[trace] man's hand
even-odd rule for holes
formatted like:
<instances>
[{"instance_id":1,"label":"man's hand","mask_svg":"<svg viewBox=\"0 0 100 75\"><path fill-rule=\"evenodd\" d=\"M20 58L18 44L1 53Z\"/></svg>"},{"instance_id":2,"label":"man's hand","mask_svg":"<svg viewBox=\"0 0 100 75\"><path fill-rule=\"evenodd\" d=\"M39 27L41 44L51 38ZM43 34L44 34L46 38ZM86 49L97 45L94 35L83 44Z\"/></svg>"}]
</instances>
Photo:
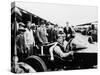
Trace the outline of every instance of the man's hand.
<instances>
[{"instance_id":1,"label":"man's hand","mask_svg":"<svg viewBox=\"0 0 100 75\"><path fill-rule=\"evenodd\" d=\"M70 37L70 34L68 34L67 37Z\"/></svg>"},{"instance_id":2,"label":"man's hand","mask_svg":"<svg viewBox=\"0 0 100 75\"><path fill-rule=\"evenodd\" d=\"M74 51L70 51L70 55L73 55Z\"/></svg>"},{"instance_id":3,"label":"man's hand","mask_svg":"<svg viewBox=\"0 0 100 75\"><path fill-rule=\"evenodd\" d=\"M33 42L33 46L35 46L35 42Z\"/></svg>"},{"instance_id":4,"label":"man's hand","mask_svg":"<svg viewBox=\"0 0 100 75\"><path fill-rule=\"evenodd\" d=\"M26 49L30 50L28 49L30 49L28 45L26 44L25 43Z\"/></svg>"},{"instance_id":5,"label":"man's hand","mask_svg":"<svg viewBox=\"0 0 100 75\"><path fill-rule=\"evenodd\" d=\"M55 58L51 57L50 60L53 61L54 59Z\"/></svg>"}]
</instances>

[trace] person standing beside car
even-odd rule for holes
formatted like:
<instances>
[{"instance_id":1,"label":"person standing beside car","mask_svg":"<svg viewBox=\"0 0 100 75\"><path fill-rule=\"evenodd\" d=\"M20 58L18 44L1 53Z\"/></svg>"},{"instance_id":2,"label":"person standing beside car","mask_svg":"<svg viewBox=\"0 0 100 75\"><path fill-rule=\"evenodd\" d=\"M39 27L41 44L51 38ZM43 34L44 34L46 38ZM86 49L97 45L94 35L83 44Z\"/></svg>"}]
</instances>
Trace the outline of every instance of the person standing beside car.
<instances>
[{"instance_id":1,"label":"person standing beside car","mask_svg":"<svg viewBox=\"0 0 100 75\"><path fill-rule=\"evenodd\" d=\"M26 31L24 27L25 27L24 23L20 22L19 25L19 27L17 33L16 42L17 52L18 58L19 56L19 61L23 61L25 54L25 45L24 32Z\"/></svg>"},{"instance_id":2,"label":"person standing beside car","mask_svg":"<svg viewBox=\"0 0 100 75\"><path fill-rule=\"evenodd\" d=\"M75 32L73 28L69 26L69 22L66 22L66 27L64 28L64 32L66 35L66 41L68 41L72 38L74 38L75 34Z\"/></svg>"},{"instance_id":3,"label":"person standing beside car","mask_svg":"<svg viewBox=\"0 0 100 75\"><path fill-rule=\"evenodd\" d=\"M47 35L48 35L47 32L44 22L45 21L42 21L40 27L37 28L37 35L39 42L37 43L42 44L44 44L48 42Z\"/></svg>"},{"instance_id":4,"label":"person standing beside car","mask_svg":"<svg viewBox=\"0 0 100 75\"><path fill-rule=\"evenodd\" d=\"M35 42L32 29L31 28L31 23L32 25L31 21L28 21L27 24L26 32L24 33L25 41L26 51L28 55L29 56L33 54L33 46L35 46Z\"/></svg>"}]
</instances>

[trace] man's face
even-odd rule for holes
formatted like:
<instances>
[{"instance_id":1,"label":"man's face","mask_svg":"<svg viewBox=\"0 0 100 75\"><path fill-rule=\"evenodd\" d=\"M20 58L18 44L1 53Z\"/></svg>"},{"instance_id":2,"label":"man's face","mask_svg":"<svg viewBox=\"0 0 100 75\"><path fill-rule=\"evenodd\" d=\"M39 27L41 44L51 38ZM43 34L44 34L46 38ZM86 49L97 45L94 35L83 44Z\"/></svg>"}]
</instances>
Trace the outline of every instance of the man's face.
<instances>
[{"instance_id":1,"label":"man's face","mask_svg":"<svg viewBox=\"0 0 100 75\"><path fill-rule=\"evenodd\" d=\"M21 32L22 36L24 33L22 30Z\"/></svg>"},{"instance_id":2,"label":"man's face","mask_svg":"<svg viewBox=\"0 0 100 75\"><path fill-rule=\"evenodd\" d=\"M45 27L45 24L40 25L43 27Z\"/></svg>"},{"instance_id":3,"label":"man's face","mask_svg":"<svg viewBox=\"0 0 100 75\"><path fill-rule=\"evenodd\" d=\"M61 43L63 42L64 38L61 36L58 37L58 42Z\"/></svg>"},{"instance_id":4,"label":"man's face","mask_svg":"<svg viewBox=\"0 0 100 75\"><path fill-rule=\"evenodd\" d=\"M53 29L58 30L58 27L57 26Z\"/></svg>"},{"instance_id":5,"label":"man's face","mask_svg":"<svg viewBox=\"0 0 100 75\"><path fill-rule=\"evenodd\" d=\"M31 26L31 22L28 22L27 25L30 29Z\"/></svg>"},{"instance_id":6,"label":"man's face","mask_svg":"<svg viewBox=\"0 0 100 75\"><path fill-rule=\"evenodd\" d=\"M66 22L66 27L68 27L69 26L69 22Z\"/></svg>"}]
</instances>

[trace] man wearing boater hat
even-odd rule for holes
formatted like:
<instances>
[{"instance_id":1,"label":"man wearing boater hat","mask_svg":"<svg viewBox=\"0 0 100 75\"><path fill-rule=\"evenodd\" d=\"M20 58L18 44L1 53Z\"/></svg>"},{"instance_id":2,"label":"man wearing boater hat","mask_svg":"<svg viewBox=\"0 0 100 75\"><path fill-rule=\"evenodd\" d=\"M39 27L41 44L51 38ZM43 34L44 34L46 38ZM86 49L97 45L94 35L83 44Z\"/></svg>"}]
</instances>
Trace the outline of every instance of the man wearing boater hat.
<instances>
[{"instance_id":1,"label":"man wearing boater hat","mask_svg":"<svg viewBox=\"0 0 100 75\"><path fill-rule=\"evenodd\" d=\"M18 33L16 40L17 47L17 51L19 59L20 60L22 61L24 57L25 53L25 45L24 32L26 31L24 27L25 25L24 24L20 22L19 24Z\"/></svg>"},{"instance_id":2,"label":"man wearing boater hat","mask_svg":"<svg viewBox=\"0 0 100 75\"><path fill-rule=\"evenodd\" d=\"M35 41L32 29L31 27L32 25L31 21L27 21L27 25L26 32L24 34L25 40L25 44L27 51L28 56L32 55L33 53L33 46L35 46Z\"/></svg>"}]
</instances>

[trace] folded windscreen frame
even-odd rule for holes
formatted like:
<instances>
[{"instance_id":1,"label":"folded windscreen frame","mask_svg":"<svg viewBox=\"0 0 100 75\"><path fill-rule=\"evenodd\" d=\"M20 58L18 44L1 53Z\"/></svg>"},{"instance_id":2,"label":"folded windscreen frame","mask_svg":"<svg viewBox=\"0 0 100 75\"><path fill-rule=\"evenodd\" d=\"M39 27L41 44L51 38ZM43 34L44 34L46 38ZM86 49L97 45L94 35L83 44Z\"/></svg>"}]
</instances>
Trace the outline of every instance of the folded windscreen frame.
<instances>
[{"instance_id":1,"label":"folded windscreen frame","mask_svg":"<svg viewBox=\"0 0 100 75\"><path fill-rule=\"evenodd\" d=\"M18 1L20 2L12 2L11 5L11 72L20 74L21 73L27 73L42 72L61 71L75 70L92 69L97 69L98 65L97 61L98 49L98 8L95 6L83 6L79 5L59 4L55 4L30 2L22 2Z\"/></svg>"}]
</instances>

